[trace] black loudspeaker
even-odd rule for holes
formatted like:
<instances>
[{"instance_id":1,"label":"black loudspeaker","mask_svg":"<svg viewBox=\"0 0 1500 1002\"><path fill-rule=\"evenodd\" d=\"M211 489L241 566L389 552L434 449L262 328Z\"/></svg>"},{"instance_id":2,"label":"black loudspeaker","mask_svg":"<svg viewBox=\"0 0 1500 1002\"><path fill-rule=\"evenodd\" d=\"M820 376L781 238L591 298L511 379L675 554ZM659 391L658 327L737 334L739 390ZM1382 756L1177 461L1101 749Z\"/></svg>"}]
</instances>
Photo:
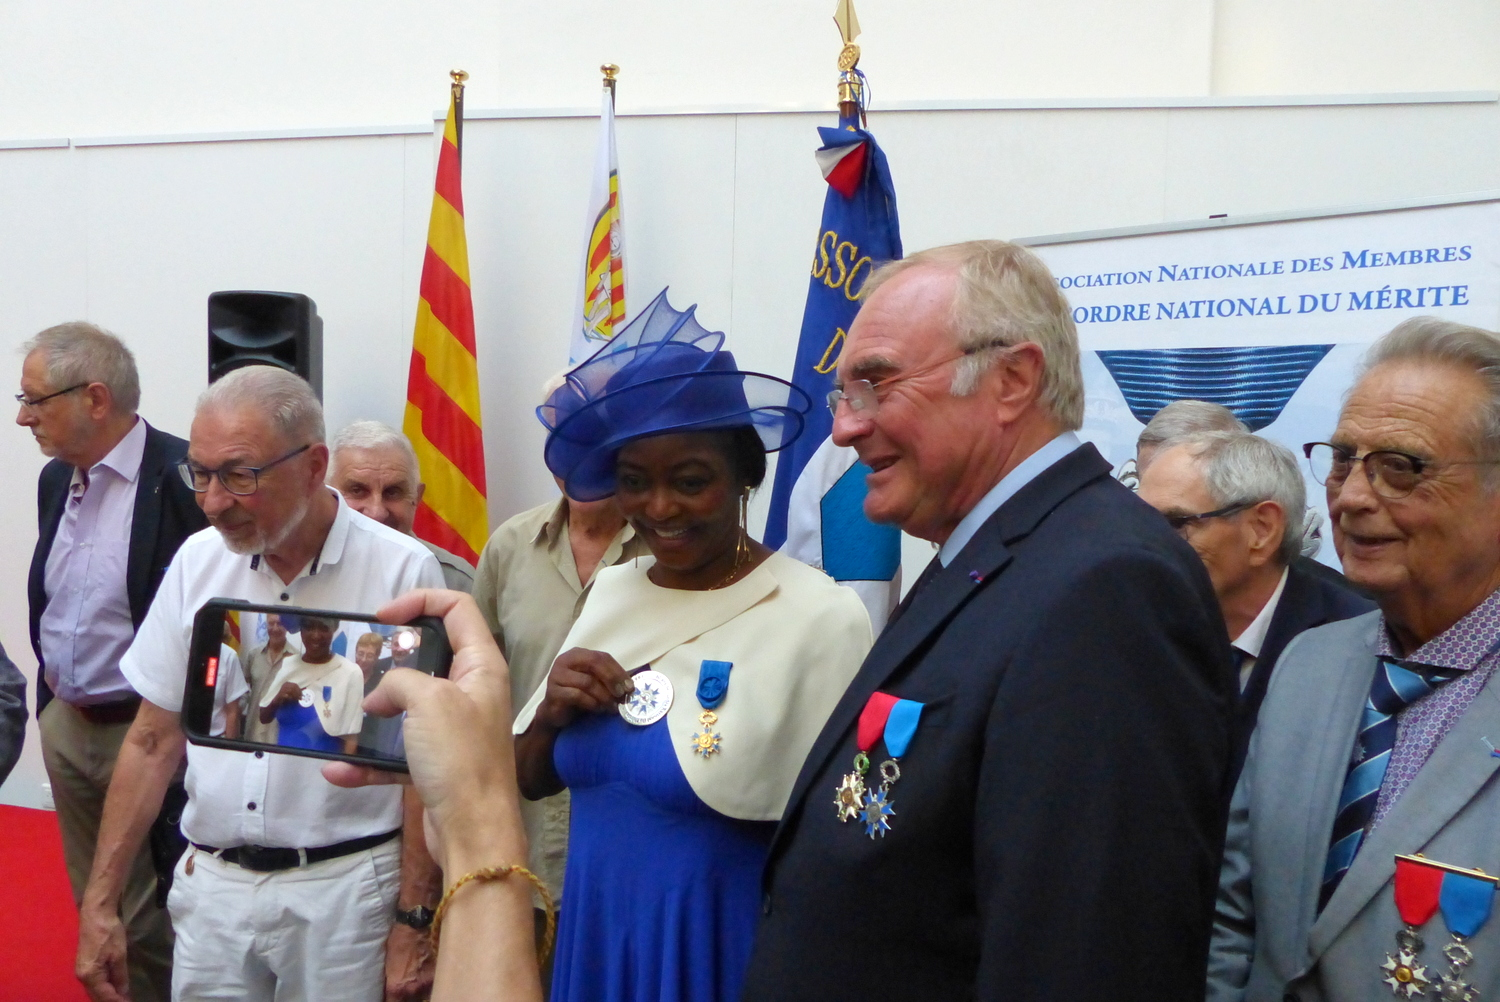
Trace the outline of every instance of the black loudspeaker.
<instances>
[{"instance_id":1,"label":"black loudspeaker","mask_svg":"<svg viewBox=\"0 0 1500 1002\"><path fill-rule=\"evenodd\" d=\"M240 367L259 364L274 365L295 373L307 380L320 400L322 396L323 323L311 298L298 293L254 291L220 291L208 296L208 379L211 383Z\"/></svg>"}]
</instances>

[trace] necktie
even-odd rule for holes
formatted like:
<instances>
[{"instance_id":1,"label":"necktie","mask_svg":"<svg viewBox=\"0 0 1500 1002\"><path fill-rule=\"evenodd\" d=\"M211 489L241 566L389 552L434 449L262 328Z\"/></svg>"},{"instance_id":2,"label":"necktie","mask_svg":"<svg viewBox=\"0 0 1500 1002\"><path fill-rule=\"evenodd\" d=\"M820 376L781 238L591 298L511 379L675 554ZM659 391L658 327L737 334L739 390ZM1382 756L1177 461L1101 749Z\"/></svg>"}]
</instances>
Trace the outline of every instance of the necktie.
<instances>
[{"instance_id":1,"label":"necktie","mask_svg":"<svg viewBox=\"0 0 1500 1002\"><path fill-rule=\"evenodd\" d=\"M886 630L903 615L913 602L921 590L940 572L944 569L940 557L935 555L919 577L888 619L886 625Z\"/></svg>"},{"instance_id":2,"label":"necktie","mask_svg":"<svg viewBox=\"0 0 1500 1002\"><path fill-rule=\"evenodd\" d=\"M1433 692L1439 686L1463 673L1459 670L1422 664L1381 656L1366 702L1351 761L1342 790L1334 823L1318 906L1320 913L1353 863L1374 812L1396 738L1398 726L1397 715L1410 704Z\"/></svg>"}]
</instances>

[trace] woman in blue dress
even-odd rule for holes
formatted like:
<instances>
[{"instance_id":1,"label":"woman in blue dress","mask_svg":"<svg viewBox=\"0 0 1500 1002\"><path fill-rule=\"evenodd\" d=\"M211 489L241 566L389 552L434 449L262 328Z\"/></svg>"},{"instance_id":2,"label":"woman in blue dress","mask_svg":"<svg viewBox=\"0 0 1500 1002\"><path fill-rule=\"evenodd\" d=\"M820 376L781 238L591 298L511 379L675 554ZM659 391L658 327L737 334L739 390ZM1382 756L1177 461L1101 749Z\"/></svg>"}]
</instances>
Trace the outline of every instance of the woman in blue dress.
<instances>
[{"instance_id":1,"label":"woman in blue dress","mask_svg":"<svg viewBox=\"0 0 1500 1002\"><path fill-rule=\"evenodd\" d=\"M533 799L572 789L572 821L552 991L554 1002L733 1002L740 992L760 905L759 878L770 840L804 757L871 645L869 619L859 598L821 573L751 540L744 524L748 496L764 480L767 451L783 447L799 433L809 404L805 394L779 379L738 369L722 340L666 304L664 292L628 328L577 369L538 412L549 431L546 460L571 497L586 501L613 495L653 557L602 570L554 668L516 719L518 773L523 793Z\"/></svg>"}]
</instances>

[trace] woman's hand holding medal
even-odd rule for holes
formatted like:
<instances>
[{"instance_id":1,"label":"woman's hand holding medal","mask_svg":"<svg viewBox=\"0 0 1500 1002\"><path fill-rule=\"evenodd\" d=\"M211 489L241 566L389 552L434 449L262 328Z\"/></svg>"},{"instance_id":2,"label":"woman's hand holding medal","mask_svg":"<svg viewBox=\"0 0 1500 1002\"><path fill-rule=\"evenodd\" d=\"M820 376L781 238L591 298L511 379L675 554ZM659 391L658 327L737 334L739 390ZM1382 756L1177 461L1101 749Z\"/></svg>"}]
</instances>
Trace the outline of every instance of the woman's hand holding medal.
<instances>
[{"instance_id":1,"label":"woman's hand holding medal","mask_svg":"<svg viewBox=\"0 0 1500 1002\"><path fill-rule=\"evenodd\" d=\"M559 730L571 723L579 713L601 713L613 711L618 705L627 701L635 688L630 676L613 657L605 652L574 648L563 653L555 661L548 677L546 694L536 713L536 719L548 727Z\"/></svg>"}]
</instances>

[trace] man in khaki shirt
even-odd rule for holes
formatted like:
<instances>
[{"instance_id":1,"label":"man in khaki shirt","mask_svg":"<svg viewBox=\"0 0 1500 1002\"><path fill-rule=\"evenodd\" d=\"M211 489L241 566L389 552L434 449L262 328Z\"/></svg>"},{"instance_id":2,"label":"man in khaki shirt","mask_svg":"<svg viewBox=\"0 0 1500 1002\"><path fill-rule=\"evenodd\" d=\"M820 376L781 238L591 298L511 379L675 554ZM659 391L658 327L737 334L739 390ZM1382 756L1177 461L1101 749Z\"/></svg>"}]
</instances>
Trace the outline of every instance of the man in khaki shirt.
<instances>
[{"instance_id":1,"label":"man in khaki shirt","mask_svg":"<svg viewBox=\"0 0 1500 1002\"><path fill-rule=\"evenodd\" d=\"M545 679L585 601L596 570L650 553L616 509L613 499L583 503L561 498L514 516L496 530L482 551L472 593L509 663L513 708L520 709ZM556 899L562 898L569 819L569 793L565 792L536 802L522 801L521 809L530 848L528 866L545 881ZM579 565L588 567L581 575Z\"/></svg>"}]
</instances>

